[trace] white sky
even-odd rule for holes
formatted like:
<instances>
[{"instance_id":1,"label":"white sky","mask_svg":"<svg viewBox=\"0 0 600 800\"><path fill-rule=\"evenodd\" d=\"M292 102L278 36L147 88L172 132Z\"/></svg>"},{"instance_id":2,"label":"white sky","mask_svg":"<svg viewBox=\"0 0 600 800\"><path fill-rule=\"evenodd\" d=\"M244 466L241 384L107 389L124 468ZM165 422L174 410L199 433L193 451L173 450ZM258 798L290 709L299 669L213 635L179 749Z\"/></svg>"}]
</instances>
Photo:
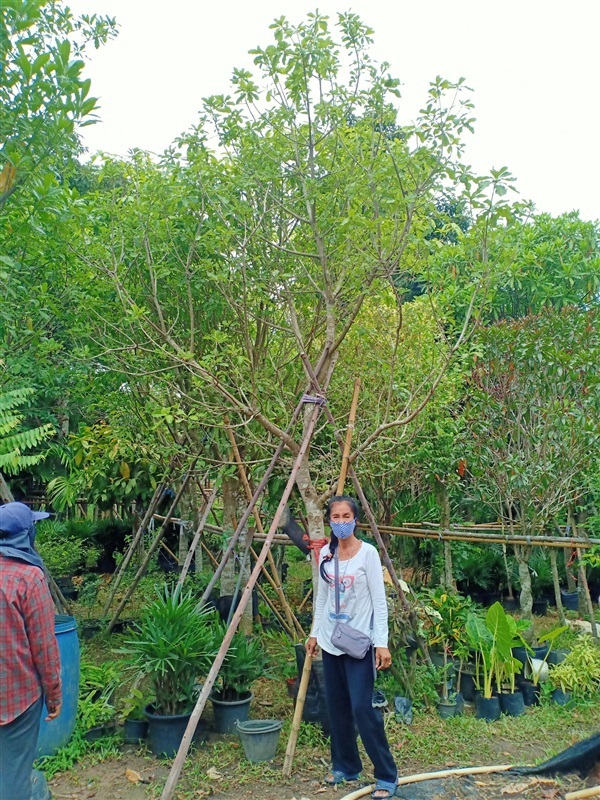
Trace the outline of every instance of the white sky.
<instances>
[{"instance_id":1,"label":"white sky","mask_svg":"<svg viewBox=\"0 0 600 800\"><path fill-rule=\"evenodd\" d=\"M92 79L92 94L101 98L101 124L83 128L84 140L92 152L99 149L123 155L133 146L159 153L180 133L195 123L203 96L228 92L232 67L250 66L249 48L270 43L272 35L268 28L274 18L285 14L294 23L316 8L334 18L337 11L353 10L375 30L374 56L390 62L392 74L403 81L400 122L410 122L425 100L428 83L439 74L453 80L463 75L474 91L476 133L468 139L467 160L481 172L506 165L517 178L522 198L534 200L538 210L557 214L577 209L585 219L600 219L599 97L600 61L600 0L319 0L117 0L65 0L76 14L96 12L116 16L121 28L119 38L92 54L86 75Z\"/></svg>"}]
</instances>

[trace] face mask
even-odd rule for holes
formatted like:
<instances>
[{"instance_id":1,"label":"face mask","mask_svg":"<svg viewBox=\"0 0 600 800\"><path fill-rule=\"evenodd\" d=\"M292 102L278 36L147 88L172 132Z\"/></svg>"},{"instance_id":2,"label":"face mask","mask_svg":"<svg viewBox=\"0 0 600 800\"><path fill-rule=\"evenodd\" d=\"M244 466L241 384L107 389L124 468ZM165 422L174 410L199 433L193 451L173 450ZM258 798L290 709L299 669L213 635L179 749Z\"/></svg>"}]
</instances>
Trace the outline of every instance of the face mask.
<instances>
[{"instance_id":1,"label":"face mask","mask_svg":"<svg viewBox=\"0 0 600 800\"><path fill-rule=\"evenodd\" d=\"M346 522L336 522L330 521L329 525L333 534L339 539L347 539L353 534L356 524L356 519Z\"/></svg>"}]
</instances>

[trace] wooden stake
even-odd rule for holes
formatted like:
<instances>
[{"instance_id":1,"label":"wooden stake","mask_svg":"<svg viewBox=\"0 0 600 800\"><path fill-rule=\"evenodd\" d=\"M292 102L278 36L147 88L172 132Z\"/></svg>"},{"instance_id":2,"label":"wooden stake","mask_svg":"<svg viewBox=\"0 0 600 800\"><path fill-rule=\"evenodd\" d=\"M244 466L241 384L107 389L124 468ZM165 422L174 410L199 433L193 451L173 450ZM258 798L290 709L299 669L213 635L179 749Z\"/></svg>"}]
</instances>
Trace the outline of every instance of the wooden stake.
<instances>
[{"instance_id":1,"label":"wooden stake","mask_svg":"<svg viewBox=\"0 0 600 800\"><path fill-rule=\"evenodd\" d=\"M573 792L567 793L565 796L565 800L584 800L585 798L600 797L600 785Z\"/></svg>"},{"instance_id":2,"label":"wooden stake","mask_svg":"<svg viewBox=\"0 0 600 800\"><path fill-rule=\"evenodd\" d=\"M192 560L200 539L217 494L218 486L215 480L215 484L206 504L186 557L177 584L178 588L182 585L188 573Z\"/></svg>"},{"instance_id":3,"label":"wooden stake","mask_svg":"<svg viewBox=\"0 0 600 800\"><path fill-rule=\"evenodd\" d=\"M311 672L313 657L306 655L296 700L296 704L292 727L286 750L283 769L283 777L290 777L295 750L299 733L303 709L305 702Z\"/></svg>"},{"instance_id":4,"label":"wooden stake","mask_svg":"<svg viewBox=\"0 0 600 800\"><path fill-rule=\"evenodd\" d=\"M349 459L352 441L355 425L357 407L361 381L358 376L355 380L352 400L342 457L342 462L336 491L336 495L343 495L349 464Z\"/></svg>"},{"instance_id":5,"label":"wooden stake","mask_svg":"<svg viewBox=\"0 0 600 800\"><path fill-rule=\"evenodd\" d=\"M155 537L150 547L131 584L128 588L124 596L118 605L109 624L107 629L110 634L127 602L135 590L140 579L144 575L150 560L160 543L176 507L188 484L198 459L196 455L170 507L166 518Z\"/></svg>"},{"instance_id":6,"label":"wooden stake","mask_svg":"<svg viewBox=\"0 0 600 800\"><path fill-rule=\"evenodd\" d=\"M284 777L290 777L292 765L301 723L306 694L311 672L313 657L306 654L303 670L296 700L296 704L284 762L283 773ZM346 477L349 465L349 456L356 415L357 404L360 387L360 379L356 378L355 382L345 442L342 455L342 462L337 487L337 495L343 494ZM328 417L332 415L326 407L325 411ZM315 382L315 389L319 388Z\"/></svg>"},{"instance_id":7,"label":"wooden stake","mask_svg":"<svg viewBox=\"0 0 600 800\"><path fill-rule=\"evenodd\" d=\"M185 731L184 735L161 796L161 800L171 800L181 773L196 727L245 609L264 563L274 535L296 480L297 473L309 447L319 415L320 406L315 404L307 425L306 430L281 499L279 503L256 564L241 595L240 602L205 681ZM252 502L248 507L248 517L253 506ZM302 401L298 406L302 407Z\"/></svg>"},{"instance_id":8,"label":"wooden stake","mask_svg":"<svg viewBox=\"0 0 600 800\"><path fill-rule=\"evenodd\" d=\"M302 627L293 613L285 595L279 579L279 574L270 548L267 557L273 578L270 582L277 594L288 623L287 628L295 630L301 638L305 635ZM225 424L232 448L240 477L248 502L252 501L252 493L245 468L241 458L241 455L229 419L225 416ZM257 507L255 506L253 512L257 530L261 534L265 533L260 514ZM266 569L264 575L268 575Z\"/></svg>"}]
</instances>

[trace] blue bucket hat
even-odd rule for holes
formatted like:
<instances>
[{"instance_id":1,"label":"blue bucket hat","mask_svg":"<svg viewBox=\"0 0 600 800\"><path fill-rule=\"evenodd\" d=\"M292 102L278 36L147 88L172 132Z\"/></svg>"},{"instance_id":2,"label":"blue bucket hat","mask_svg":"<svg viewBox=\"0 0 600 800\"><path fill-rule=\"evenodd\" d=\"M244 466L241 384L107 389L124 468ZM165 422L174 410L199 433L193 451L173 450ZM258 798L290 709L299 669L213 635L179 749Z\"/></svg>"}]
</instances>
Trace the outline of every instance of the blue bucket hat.
<instances>
[{"instance_id":1,"label":"blue bucket hat","mask_svg":"<svg viewBox=\"0 0 600 800\"><path fill-rule=\"evenodd\" d=\"M15 535L23 531L28 531L32 524L39 520L47 518L50 516L47 512L32 511L29 507L22 503L18 502L11 502L0 506L0 538L6 538L1 536L4 534L9 536Z\"/></svg>"}]
</instances>

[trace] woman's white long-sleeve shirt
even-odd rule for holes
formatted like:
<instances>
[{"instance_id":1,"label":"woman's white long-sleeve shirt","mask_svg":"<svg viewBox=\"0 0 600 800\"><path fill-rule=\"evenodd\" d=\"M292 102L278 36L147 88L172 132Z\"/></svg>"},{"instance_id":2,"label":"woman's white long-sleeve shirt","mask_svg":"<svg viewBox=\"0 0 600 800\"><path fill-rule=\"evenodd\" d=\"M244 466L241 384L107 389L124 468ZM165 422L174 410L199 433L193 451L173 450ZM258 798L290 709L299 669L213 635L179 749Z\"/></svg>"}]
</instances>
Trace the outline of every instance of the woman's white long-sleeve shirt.
<instances>
[{"instance_id":1,"label":"woman's white long-sleeve shirt","mask_svg":"<svg viewBox=\"0 0 600 800\"><path fill-rule=\"evenodd\" d=\"M370 636L375 647L388 647L388 611L381 563L376 548L363 541L357 553L349 561L339 561L340 607L340 614L336 617L334 575L334 560L327 562L325 569L331 580L330 585L320 575L311 631L311 636L316 637L318 645L325 651L333 655L342 655L342 652L331 644L331 636L337 621L346 622L356 629ZM329 547L327 544L320 552L321 559L329 554Z\"/></svg>"}]
</instances>

